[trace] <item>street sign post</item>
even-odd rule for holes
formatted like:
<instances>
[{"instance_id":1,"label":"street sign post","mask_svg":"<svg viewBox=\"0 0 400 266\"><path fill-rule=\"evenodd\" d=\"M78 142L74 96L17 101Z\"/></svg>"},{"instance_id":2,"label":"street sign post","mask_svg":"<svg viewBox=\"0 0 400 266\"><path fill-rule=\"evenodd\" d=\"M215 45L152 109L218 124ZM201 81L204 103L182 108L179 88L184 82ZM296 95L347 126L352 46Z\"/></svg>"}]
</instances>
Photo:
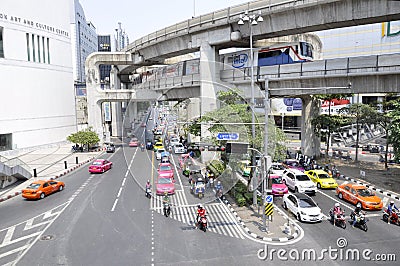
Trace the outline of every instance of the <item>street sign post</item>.
<instances>
[{"instance_id":1,"label":"street sign post","mask_svg":"<svg viewBox=\"0 0 400 266\"><path fill-rule=\"evenodd\" d=\"M239 133L231 133L225 132L222 132L218 133L216 137L217 137L217 140L238 140L239 138Z\"/></svg>"},{"instance_id":2,"label":"street sign post","mask_svg":"<svg viewBox=\"0 0 400 266\"><path fill-rule=\"evenodd\" d=\"M273 214L274 209L273 204L274 203L266 203L265 210L265 215L270 216L274 215Z\"/></svg>"},{"instance_id":3,"label":"street sign post","mask_svg":"<svg viewBox=\"0 0 400 266\"><path fill-rule=\"evenodd\" d=\"M267 195L265 199L265 203L269 204L267 203L273 203L273 195Z\"/></svg>"}]
</instances>

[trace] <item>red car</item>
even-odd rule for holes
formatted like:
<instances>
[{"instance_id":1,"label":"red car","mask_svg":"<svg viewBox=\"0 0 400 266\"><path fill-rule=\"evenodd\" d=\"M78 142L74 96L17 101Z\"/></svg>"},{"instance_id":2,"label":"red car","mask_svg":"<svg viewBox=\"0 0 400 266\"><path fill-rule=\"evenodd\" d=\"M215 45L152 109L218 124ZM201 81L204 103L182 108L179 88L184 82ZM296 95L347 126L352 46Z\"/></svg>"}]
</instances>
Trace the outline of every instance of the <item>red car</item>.
<instances>
[{"instance_id":1,"label":"red car","mask_svg":"<svg viewBox=\"0 0 400 266\"><path fill-rule=\"evenodd\" d=\"M112 162L109 161L104 159L96 159L89 167L89 172L92 173L103 173L108 170L112 168Z\"/></svg>"},{"instance_id":2,"label":"red car","mask_svg":"<svg viewBox=\"0 0 400 266\"><path fill-rule=\"evenodd\" d=\"M138 147L139 145L139 140L136 138L132 138L129 143L129 147Z\"/></svg>"},{"instance_id":3,"label":"red car","mask_svg":"<svg viewBox=\"0 0 400 266\"><path fill-rule=\"evenodd\" d=\"M42 180L39 180L32 183L26 188L22 190L22 197L26 198L27 199L42 199L46 196L58 191L62 191L65 187L65 183L61 181L51 180L46 181Z\"/></svg>"},{"instance_id":4,"label":"red car","mask_svg":"<svg viewBox=\"0 0 400 266\"><path fill-rule=\"evenodd\" d=\"M174 172L171 164L169 163L161 163L159 164L158 173L159 177L166 178L174 178Z\"/></svg>"},{"instance_id":5,"label":"red car","mask_svg":"<svg viewBox=\"0 0 400 266\"><path fill-rule=\"evenodd\" d=\"M156 194L159 195L164 195L166 191L169 195L174 194L175 194L175 180L172 179L167 177L167 178L162 176L158 176L156 186Z\"/></svg>"}]
</instances>

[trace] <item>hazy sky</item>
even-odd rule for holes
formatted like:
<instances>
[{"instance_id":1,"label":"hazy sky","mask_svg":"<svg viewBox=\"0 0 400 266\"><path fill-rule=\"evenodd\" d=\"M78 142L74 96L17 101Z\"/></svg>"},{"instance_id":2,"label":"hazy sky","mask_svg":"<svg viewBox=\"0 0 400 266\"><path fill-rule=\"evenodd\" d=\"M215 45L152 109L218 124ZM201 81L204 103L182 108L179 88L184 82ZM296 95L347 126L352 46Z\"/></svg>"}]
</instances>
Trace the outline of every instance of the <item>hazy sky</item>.
<instances>
[{"instance_id":1,"label":"hazy sky","mask_svg":"<svg viewBox=\"0 0 400 266\"><path fill-rule=\"evenodd\" d=\"M250 2L249 1L239 0L147 0L107 0L79 0L85 12L86 19L90 21L95 25L98 34L114 34L115 30L118 26L118 22L122 22L122 27L128 35L131 42L143 36L163 28L188 19L192 17L195 13L196 16L244 3Z\"/></svg>"}]
</instances>

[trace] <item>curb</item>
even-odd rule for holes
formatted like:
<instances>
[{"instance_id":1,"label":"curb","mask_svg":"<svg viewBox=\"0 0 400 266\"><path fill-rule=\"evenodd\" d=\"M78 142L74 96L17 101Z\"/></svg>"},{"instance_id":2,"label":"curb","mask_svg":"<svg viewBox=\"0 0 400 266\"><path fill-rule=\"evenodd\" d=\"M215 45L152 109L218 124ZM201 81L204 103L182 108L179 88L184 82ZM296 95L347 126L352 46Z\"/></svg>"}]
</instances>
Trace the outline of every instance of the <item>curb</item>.
<instances>
[{"instance_id":1,"label":"curb","mask_svg":"<svg viewBox=\"0 0 400 266\"><path fill-rule=\"evenodd\" d=\"M367 183L369 183L363 180L362 180L363 182L360 181L354 178L345 176L344 175L340 175L340 178L346 179L346 180L357 183L358 184L366 186L368 188L378 192L389 197L393 199L400 200L400 196L396 194L393 192L387 192L382 189L378 188L375 187L368 184ZM364 181L365 183L363 183Z\"/></svg>"},{"instance_id":2,"label":"curb","mask_svg":"<svg viewBox=\"0 0 400 266\"><path fill-rule=\"evenodd\" d=\"M93 157L89 159L70 168L65 170L64 172L59 174L59 175L54 176L53 179L57 179L77 169L81 166L95 159L97 157ZM0 202L4 202L5 201L21 194L22 194L22 190L20 191L16 191L13 193L7 195L0 198Z\"/></svg>"},{"instance_id":3,"label":"curb","mask_svg":"<svg viewBox=\"0 0 400 266\"><path fill-rule=\"evenodd\" d=\"M288 236L289 237L285 237L277 238L279 237L272 238L264 237L250 231L250 230L245 224L229 202L226 198L223 201L228 207L230 209L231 213L233 213L240 224L246 232L248 234L253 238L265 241L274 242L286 242L290 240L292 240L296 238L300 235L300 231L298 230L297 226L293 226L295 227L294 233L293 234ZM277 210L278 213L283 216L282 212L278 209Z\"/></svg>"}]
</instances>

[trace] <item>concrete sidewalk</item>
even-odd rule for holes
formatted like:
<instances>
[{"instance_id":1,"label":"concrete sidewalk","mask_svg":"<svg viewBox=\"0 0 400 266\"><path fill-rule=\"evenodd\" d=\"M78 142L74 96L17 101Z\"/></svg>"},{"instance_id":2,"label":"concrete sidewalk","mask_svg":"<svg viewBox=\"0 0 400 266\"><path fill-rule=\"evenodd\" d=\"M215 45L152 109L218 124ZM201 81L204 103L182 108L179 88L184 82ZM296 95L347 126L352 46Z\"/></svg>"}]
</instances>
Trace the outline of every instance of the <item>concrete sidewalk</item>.
<instances>
[{"instance_id":1,"label":"concrete sidewalk","mask_svg":"<svg viewBox=\"0 0 400 266\"><path fill-rule=\"evenodd\" d=\"M71 153L71 143L59 143L61 144L56 144L33 148L29 150L25 150L8 154L3 154L4 157L13 158L18 158L27 165L32 174L32 178L28 180L19 182L4 188L0 190L0 202L4 201L20 194L22 189L26 187L30 182L41 179L44 180L52 178L56 179L69 173L94 159L105 151L101 148L94 150L96 151ZM37 177L34 177L34 171L36 171Z\"/></svg>"}]
</instances>

